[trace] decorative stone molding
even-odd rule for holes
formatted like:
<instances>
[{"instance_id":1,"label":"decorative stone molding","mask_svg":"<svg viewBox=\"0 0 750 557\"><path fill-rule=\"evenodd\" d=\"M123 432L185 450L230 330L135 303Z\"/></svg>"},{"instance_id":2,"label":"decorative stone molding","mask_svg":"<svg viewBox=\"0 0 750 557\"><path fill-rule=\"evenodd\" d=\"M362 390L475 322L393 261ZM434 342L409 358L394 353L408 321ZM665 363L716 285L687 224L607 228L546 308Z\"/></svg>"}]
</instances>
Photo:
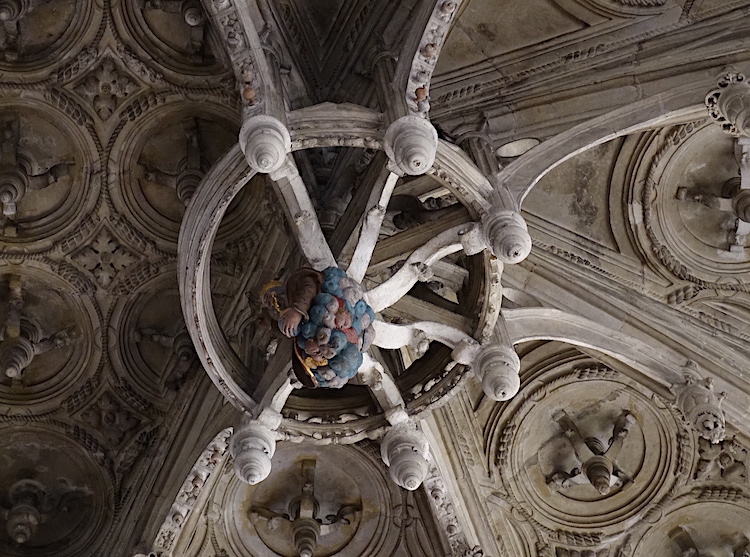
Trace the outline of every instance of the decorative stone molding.
<instances>
[{"instance_id":1,"label":"decorative stone molding","mask_svg":"<svg viewBox=\"0 0 750 557\"><path fill-rule=\"evenodd\" d=\"M199 457L184 482L166 518L161 526L154 543L154 550L158 552L164 551L167 555L171 555L174 544L191 513L195 507L200 496L212 475L216 473L220 464L225 461L229 445L229 439L232 432L231 428L227 428L216 435Z\"/></svg>"},{"instance_id":2,"label":"decorative stone molding","mask_svg":"<svg viewBox=\"0 0 750 557\"><path fill-rule=\"evenodd\" d=\"M232 436L230 447L231 454L234 460L234 469L237 476L247 484L254 485L266 479L270 473L272 465L271 461L276 449L275 433L267 426L257 421L251 420L245 420L235 431Z\"/></svg>"},{"instance_id":3,"label":"decorative stone molding","mask_svg":"<svg viewBox=\"0 0 750 557\"><path fill-rule=\"evenodd\" d=\"M239 135L239 144L251 168L260 173L269 173L277 171L285 164L287 155L291 150L291 140L289 132L284 124L272 116L264 115L255 115L244 122Z\"/></svg>"},{"instance_id":4,"label":"decorative stone molding","mask_svg":"<svg viewBox=\"0 0 750 557\"><path fill-rule=\"evenodd\" d=\"M381 456L384 462L389 468L391 479L400 486L410 491L416 490L422 483L427 475L428 469L429 446L425 435L412 422L406 422L391 428L384 437L381 444Z\"/></svg>"},{"instance_id":5,"label":"decorative stone molding","mask_svg":"<svg viewBox=\"0 0 750 557\"><path fill-rule=\"evenodd\" d=\"M524 260L531 251L532 243L525 220L518 212L506 209L495 209L487 212L483 218L482 222L487 241L494 255L502 262L508 264L515 264Z\"/></svg>"},{"instance_id":6,"label":"decorative stone molding","mask_svg":"<svg viewBox=\"0 0 750 557\"><path fill-rule=\"evenodd\" d=\"M403 116L391 123L385 134L384 143L384 148L390 160L400 173L411 175L420 175L426 173L432 167L436 155L438 138L437 132L430 122L413 115Z\"/></svg>"},{"instance_id":7,"label":"decorative stone molding","mask_svg":"<svg viewBox=\"0 0 750 557\"><path fill-rule=\"evenodd\" d=\"M427 476L424 481L424 488L430 498L433 510L449 541L452 552L451 557L485 557L484 551L478 546L471 546L468 541L466 535L457 518L451 495L439 471L434 463L430 462Z\"/></svg>"},{"instance_id":8,"label":"decorative stone molding","mask_svg":"<svg viewBox=\"0 0 750 557\"><path fill-rule=\"evenodd\" d=\"M430 81L452 22L458 10L462 0L437 0L424 31L411 64L405 96L408 108L413 113L426 118L430 108L429 99Z\"/></svg>"},{"instance_id":9,"label":"decorative stone molding","mask_svg":"<svg viewBox=\"0 0 750 557\"><path fill-rule=\"evenodd\" d=\"M725 419L721 404L726 396L725 392L715 395L713 389L713 378L701 379L691 372L697 367L692 361L688 366L691 371L684 374L684 383L679 385L673 385L669 388L675 395L675 405L687 419L691 426L700 436L714 444L718 443L724 439L725 433Z\"/></svg>"},{"instance_id":10,"label":"decorative stone molding","mask_svg":"<svg viewBox=\"0 0 750 557\"><path fill-rule=\"evenodd\" d=\"M718 443L714 444L704 438L700 438L698 446L699 459L696 465L693 479L700 481L722 482L738 484L748 484L747 468L750 464L747 449L734 439L726 439Z\"/></svg>"},{"instance_id":11,"label":"decorative stone molding","mask_svg":"<svg viewBox=\"0 0 750 557\"><path fill-rule=\"evenodd\" d=\"M750 84L744 75L735 71L729 71L718 82L718 89L713 90L706 96L705 103L708 109L709 115L715 123L719 124L724 131L736 137L741 136L750 137Z\"/></svg>"}]
</instances>

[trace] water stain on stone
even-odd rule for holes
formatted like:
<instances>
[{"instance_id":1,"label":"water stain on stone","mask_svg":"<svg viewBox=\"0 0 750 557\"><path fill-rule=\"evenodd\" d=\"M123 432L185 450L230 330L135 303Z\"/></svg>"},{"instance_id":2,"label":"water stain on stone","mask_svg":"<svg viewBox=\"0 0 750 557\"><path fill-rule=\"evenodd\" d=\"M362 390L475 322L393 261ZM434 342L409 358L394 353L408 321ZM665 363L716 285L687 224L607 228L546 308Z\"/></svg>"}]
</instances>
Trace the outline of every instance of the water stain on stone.
<instances>
[{"instance_id":1,"label":"water stain on stone","mask_svg":"<svg viewBox=\"0 0 750 557\"><path fill-rule=\"evenodd\" d=\"M574 177L575 181L575 188L569 206L571 213L576 216L580 225L585 228L590 228L596 221L598 214L598 208L596 204L592 199L588 190L594 178L596 171L594 164L589 161L582 161L576 168Z\"/></svg>"},{"instance_id":2,"label":"water stain on stone","mask_svg":"<svg viewBox=\"0 0 750 557\"><path fill-rule=\"evenodd\" d=\"M490 41L494 41L496 38L496 34L490 26L485 23L481 23L477 25L476 30L479 34Z\"/></svg>"}]
</instances>

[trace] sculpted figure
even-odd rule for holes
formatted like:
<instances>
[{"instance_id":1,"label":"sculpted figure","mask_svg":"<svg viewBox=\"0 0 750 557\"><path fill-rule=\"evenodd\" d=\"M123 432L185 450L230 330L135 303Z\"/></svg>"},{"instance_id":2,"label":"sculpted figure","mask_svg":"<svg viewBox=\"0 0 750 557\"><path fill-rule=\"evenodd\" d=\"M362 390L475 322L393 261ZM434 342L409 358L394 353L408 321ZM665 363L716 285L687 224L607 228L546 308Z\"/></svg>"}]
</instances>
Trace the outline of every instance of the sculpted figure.
<instances>
[{"instance_id":1,"label":"sculpted figure","mask_svg":"<svg viewBox=\"0 0 750 557\"><path fill-rule=\"evenodd\" d=\"M701 379L692 373L685 373L685 382L681 385L672 385L671 390L676 396L675 404L690 422L694 429L704 438L715 445L724 439L725 433L725 420L721 404L726 396L723 392L717 396L714 391L712 378ZM691 364L690 369L696 368L695 364Z\"/></svg>"},{"instance_id":2,"label":"sculpted figure","mask_svg":"<svg viewBox=\"0 0 750 557\"><path fill-rule=\"evenodd\" d=\"M330 267L319 272L313 269L305 268L295 271L284 284L278 281L269 282L261 291L261 301L277 322L280 330L285 336L294 339L293 356L293 370L303 385L312 388L319 387L340 388L355 374L363 360L363 353L369 348L374 338L372 323L375 318L374 312L364 300L360 285L337 267Z\"/></svg>"}]
</instances>

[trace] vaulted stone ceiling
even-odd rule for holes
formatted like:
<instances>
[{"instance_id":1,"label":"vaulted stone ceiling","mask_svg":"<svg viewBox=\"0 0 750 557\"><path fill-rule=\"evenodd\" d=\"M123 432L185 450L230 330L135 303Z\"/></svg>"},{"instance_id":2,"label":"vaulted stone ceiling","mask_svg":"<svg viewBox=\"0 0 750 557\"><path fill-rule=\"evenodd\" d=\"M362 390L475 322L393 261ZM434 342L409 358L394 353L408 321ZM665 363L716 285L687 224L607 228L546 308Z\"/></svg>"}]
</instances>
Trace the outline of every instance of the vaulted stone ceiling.
<instances>
[{"instance_id":1,"label":"vaulted stone ceiling","mask_svg":"<svg viewBox=\"0 0 750 557\"><path fill-rule=\"evenodd\" d=\"M311 555L496 556L741 556L750 553L750 249L746 76L750 76L750 2L746 0L0 0L0 554L14 556L298 556L310 531L318 532ZM257 298L262 285L297 268L332 261L357 273L379 317L378 338L358 376L342 389L297 390L288 373L290 343L271 328ZM267 479L249 486L241 470L260 445L273 456ZM421 487L403 481L395 463L399 445L415 454ZM255 131L289 140L271 172ZM419 156L398 155L399 138L417 132ZM406 168L418 159L435 128L434 163ZM372 236L371 257L362 257L364 237Z\"/></svg>"}]
</instances>

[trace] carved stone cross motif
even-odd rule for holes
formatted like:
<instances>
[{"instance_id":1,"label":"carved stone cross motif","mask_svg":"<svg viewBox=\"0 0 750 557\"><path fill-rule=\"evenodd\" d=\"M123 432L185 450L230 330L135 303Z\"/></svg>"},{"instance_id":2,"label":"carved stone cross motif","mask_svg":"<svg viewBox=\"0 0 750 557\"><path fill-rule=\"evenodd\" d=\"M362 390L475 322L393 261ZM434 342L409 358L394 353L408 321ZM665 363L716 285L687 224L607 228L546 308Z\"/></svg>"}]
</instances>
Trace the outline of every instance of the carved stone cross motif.
<instances>
[{"instance_id":1,"label":"carved stone cross motif","mask_svg":"<svg viewBox=\"0 0 750 557\"><path fill-rule=\"evenodd\" d=\"M558 468L546 477L547 484L551 487L559 489L589 483L602 495L608 494L612 486L619 486L632 481L629 475L618 467L616 460L625 439L633 426L637 423L635 417L625 409L614 421L611 438L605 443L597 437L583 437L575 423L564 410L559 410L552 416L561 429L560 435L569 440L570 446L581 466L570 469Z\"/></svg>"},{"instance_id":2,"label":"carved stone cross motif","mask_svg":"<svg viewBox=\"0 0 750 557\"><path fill-rule=\"evenodd\" d=\"M36 356L67 345L74 341L70 334L64 330L45 336L39 326L34 319L23 315L23 300L21 279L17 276L12 276L8 279L10 296L10 309L4 325L0 330L0 367L6 376L15 381L21 381L25 370L32 362Z\"/></svg>"},{"instance_id":3,"label":"carved stone cross motif","mask_svg":"<svg viewBox=\"0 0 750 557\"><path fill-rule=\"evenodd\" d=\"M39 171L37 163L18 151L21 137L21 125L17 114L0 119L0 203L2 207L2 213L6 220L5 235L15 236L17 232L15 222L19 204L29 191L44 189L69 176L69 163L62 161Z\"/></svg>"}]
</instances>

